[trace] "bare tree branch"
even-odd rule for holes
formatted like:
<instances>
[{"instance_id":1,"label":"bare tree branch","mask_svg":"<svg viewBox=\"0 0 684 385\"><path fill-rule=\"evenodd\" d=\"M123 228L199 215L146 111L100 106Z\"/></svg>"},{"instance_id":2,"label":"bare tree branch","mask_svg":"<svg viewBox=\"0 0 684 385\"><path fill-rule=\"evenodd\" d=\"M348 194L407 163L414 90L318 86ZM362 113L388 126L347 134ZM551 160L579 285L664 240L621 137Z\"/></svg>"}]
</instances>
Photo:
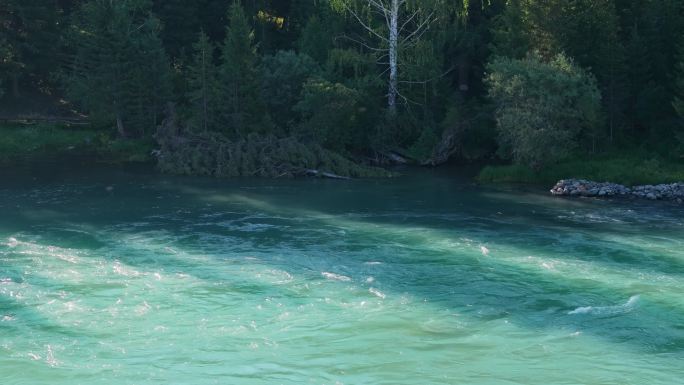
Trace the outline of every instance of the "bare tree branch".
<instances>
[{"instance_id":1,"label":"bare tree branch","mask_svg":"<svg viewBox=\"0 0 684 385\"><path fill-rule=\"evenodd\" d=\"M385 52L389 51L389 49L383 48L378 48L370 46L362 41L351 37L346 35L343 35L336 37L335 40L340 39L344 39L349 40L366 48L373 51L380 52Z\"/></svg>"},{"instance_id":2,"label":"bare tree branch","mask_svg":"<svg viewBox=\"0 0 684 385\"><path fill-rule=\"evenodd\" d=\"M354 10L349 6L348 6L346 2L342 2L342 3L345 8L359 23L362 27L375 36L380 39L384 41L388 41L389 40L378 33L372 28L364 22L362 20Z\"/></svg>"}]
</instances>

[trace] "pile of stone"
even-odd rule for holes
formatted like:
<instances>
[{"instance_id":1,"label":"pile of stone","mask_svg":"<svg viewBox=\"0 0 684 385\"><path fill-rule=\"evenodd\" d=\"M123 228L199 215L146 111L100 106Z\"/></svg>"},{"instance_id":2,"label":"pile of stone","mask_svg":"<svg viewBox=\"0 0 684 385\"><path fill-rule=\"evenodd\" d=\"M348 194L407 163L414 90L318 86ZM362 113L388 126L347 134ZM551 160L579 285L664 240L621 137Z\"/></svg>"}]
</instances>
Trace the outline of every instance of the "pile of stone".
<instances>
[{"instance_id":1,"label":"pile of stone","mask_svg":"<svg viewBox=\"0 0 684 385\"><path fill-rule=\"evenodd\" d=\"M636 186L629 188L619 184L604 182L597 182L580 179L568 179L566 180L560 180L551 190L551 194L559 196L605 197L624 197L641 198L653 200L669 200L681 203L684 199L684 183L679 183L652 185Z\"/></svg>"}]
</instances>

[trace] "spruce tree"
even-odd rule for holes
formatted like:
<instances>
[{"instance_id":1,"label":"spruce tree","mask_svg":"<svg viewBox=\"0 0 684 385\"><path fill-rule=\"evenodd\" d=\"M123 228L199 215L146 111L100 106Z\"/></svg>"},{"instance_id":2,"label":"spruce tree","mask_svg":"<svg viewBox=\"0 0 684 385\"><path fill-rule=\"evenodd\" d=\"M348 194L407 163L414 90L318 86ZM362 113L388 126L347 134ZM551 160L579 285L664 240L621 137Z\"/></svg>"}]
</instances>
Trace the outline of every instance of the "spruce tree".
<instances>
[{"instance_id":1,"label":"spruce tree","mask_svg":"<svg viewBox=\"0 0 684 385\"><path fill-rule=\"evenodd\" d=\"M216 128L218 92L217 87L217 70L214 60L215 47L210 41L208 36L203 31L199 33L199 38L193 46L194 54L192 62L188 68L189 98L190 105L189 114L190 125L193 129L207 131Z\"/></svg>"},{"instance_id":2,"label":"spruce tree","mask_svg":"<svg viewBox=\"0 0 684 385\"><path fill-rule=\"evenodd\" d=\"M314 14L309 20L304 27L299 38L298 43L299 52L307 55L313 58L320 64L324 64L327 60L329 51L332 47L333 37L329 28Z\"/></svg>"},{"instance_id":3,"label":"spruce tree","mask_svg":"<svg viewBox=\"0 0 684 385\"><path fill-rule=\"evenodd\" d=\"M54 60L58 53L55 39L60 33L61 25L58 21L60 10L58 2L15 0L3 0L0 4L0 80L4 78L11 83L12 92L15 96L19 96L21 83L25 83L29 76L33 79L49 80L49 74L54 68Z\"/></svg>"},{"instance_id":4,"label":"spruce tree","mask_svg":"<svg viewBox=\"0 0 684 385\"><path fill-rule=\"evenodd\" d=\"M229 23L225 40L221 49L221 64L218 71L219 87L219 99L221 103L219 110L219 130L228 136L243 137L252 132L262 131L266 128L263 117L264 109L259 99L257 73L256 69L257 59L253 38L253 34L242 7L237 1L231 5L229 12Z\"/></svg>"},{"instance_id":5,"label":"spruce tree","mask_svg":"<svg viewBox=\"0 0 684 385\"><path fill-rule=\"evenodd\" d=\"M4 64L9 62L11 53L11 48L4 39L0 38L0 63ZM5 79L0 75L0 99L4 93L4 83ZM4 73L6 73L4 66L0 66L0 70Z\"/></svg>"},{"instance_id":6,"label":"spruce tree","mask_svg":"<svg viewBox=\"0 0 684 385\"><path fill-rule=\"evenodd\" d=\"M528 35L528 26L525 22L524 17L524 10L520 0L511 0L506 3L504 10L494 18L490 32L492 36L492 43L489 45L493 55L519 59L523 58L530 51L530 38Z\"/></svg>"},{"instance_id":7,"label":"spruce tree","mask_svg":"<svg viewBox=\"0 0 684 385\"><path fill-rule=\"evenodd\" d=\"M93 0L84 4L76 15L75 24L69 36L69 41L74 51L68 72L63 78L68 96L81 105L95 122L105 123L114 122L120 136L143 136L154 129L165 102L170 98L170 71L167 57L159 38L160 22L149 13L150 2L142 0L119 1Z\"/></svg>"},{"instance_id":8,"label":"spruce tree","mask_svg":"<svg viewBox=\"0 0 684 385\"><path fill-rule=\"evenodd\" d=\"M677 124L675 130L675 136L679 145L680 152L684 153L684 41L679 42L677 58L678 61L675 67L675 74L673 83L674 87L674 96L672 105L677 115Z\"/></svg>"}]
</instances>

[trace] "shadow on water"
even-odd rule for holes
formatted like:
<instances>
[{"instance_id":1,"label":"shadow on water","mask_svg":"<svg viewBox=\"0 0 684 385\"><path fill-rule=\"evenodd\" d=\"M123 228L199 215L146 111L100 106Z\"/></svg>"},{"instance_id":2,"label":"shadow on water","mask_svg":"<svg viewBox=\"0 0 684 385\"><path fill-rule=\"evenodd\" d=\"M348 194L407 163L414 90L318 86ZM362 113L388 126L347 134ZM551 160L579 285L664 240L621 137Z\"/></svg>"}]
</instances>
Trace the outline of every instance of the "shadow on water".
<instances>
[{"instance_id":1,"label":"shadow on water","mask_svg":"<svg viewBox=\"0 0 684 385\"><path fill-rule=\"evenodd\" d=\"M139 177L123 182L116 180L113 192L106 189L109 181L97 180L90 193L76 198L66 194L39 207L63 213L43 221L39 215L30 216L19 210L11 214L16 221L0 229L8 233L24 232L59 242L61 246L100 250L118 242L119 253L103 257L120 260L127 265L191 273L204 280L219 281L226 278L202 265L201 260L192 260L184 250L198 250L206 257L232 264L236 258L252 255L295 276L307 275L320 278L321 271L334 269L355 279L360 275L372 274L384 292L410 295L450 309L464 309L464 315L478 321L488 322L509 319L522 327L537 330L563 329L569 332L582 331L615 343L627 343L637 349L659 352L684 352L684 311L642 297L635 309L599 314L586 313L570 314L574 309L591 306L612 306L617 309L635 294L622 286L589 279L552 274L511 259L488 257L479 253L479 245L495 244L521 253L578 259L613 268L645 269L678 276L684 268L677 255L654 256L645 263L638 258L649 254L648 249L621 243L619 239L605 241L603 237L632 234L649 225L624 219L624 226L578 223L557 218L570 205L572 210L593 210L587 204L575 202L543 203L513 201L447 178L411 179L407 182L367 181L336 182L322 181L239 181L223 182L167 178L151 181ZM249 293L270 291L267 285L246 282L242 289ZM663 232L673 238L680 230L665 227ZM156 242L158 247L152 250L139 246ZM562 234L575 234L576 238L568 243ZM675 222L677 214L664 213L665 217ZM163 252L165 246L182 253ZM376 266L366 265L370 261L381 262ZM22 205L31 206L31 201L22 200ZM585 250L586 242L596 246ZM12 190L0 194L12 196ZM72 211L57 207L67 205ZM72 238L58 235L73 234Z\"/></svg>"}]
</instances>

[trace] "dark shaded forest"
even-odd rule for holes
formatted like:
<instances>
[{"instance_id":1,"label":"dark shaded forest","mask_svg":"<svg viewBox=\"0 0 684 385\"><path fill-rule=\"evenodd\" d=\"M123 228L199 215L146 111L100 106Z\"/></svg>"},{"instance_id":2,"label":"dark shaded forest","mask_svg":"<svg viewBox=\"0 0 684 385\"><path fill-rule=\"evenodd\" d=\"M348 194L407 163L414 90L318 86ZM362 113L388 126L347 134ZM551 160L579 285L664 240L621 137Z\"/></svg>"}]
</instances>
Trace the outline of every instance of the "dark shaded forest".
<instances>
[{"instance_id":1,"label":"dark shaded forest","mask_svg":"<svg viewBox=\"0 0 684 385\"><path fill-rule=\"evenodd\" d=\"M160 1L138 0L1 0L0 9L0 113L5 120L31 113L83 120L113 141L154 141L155 155L162 170L174 173L225 176L287 176L324 173L342 176L377 176L385 173L377 167L405 162L433 166L451 161L518 165L534 176L570 160L636 156L642 174L681 163L684 152L684 3L680 0L493 0L489 1L407 0L168 0ZM636 168L627 161L617 173ZM507 175L509 180L530 178Z\"/></svg>"}]
</instances>

